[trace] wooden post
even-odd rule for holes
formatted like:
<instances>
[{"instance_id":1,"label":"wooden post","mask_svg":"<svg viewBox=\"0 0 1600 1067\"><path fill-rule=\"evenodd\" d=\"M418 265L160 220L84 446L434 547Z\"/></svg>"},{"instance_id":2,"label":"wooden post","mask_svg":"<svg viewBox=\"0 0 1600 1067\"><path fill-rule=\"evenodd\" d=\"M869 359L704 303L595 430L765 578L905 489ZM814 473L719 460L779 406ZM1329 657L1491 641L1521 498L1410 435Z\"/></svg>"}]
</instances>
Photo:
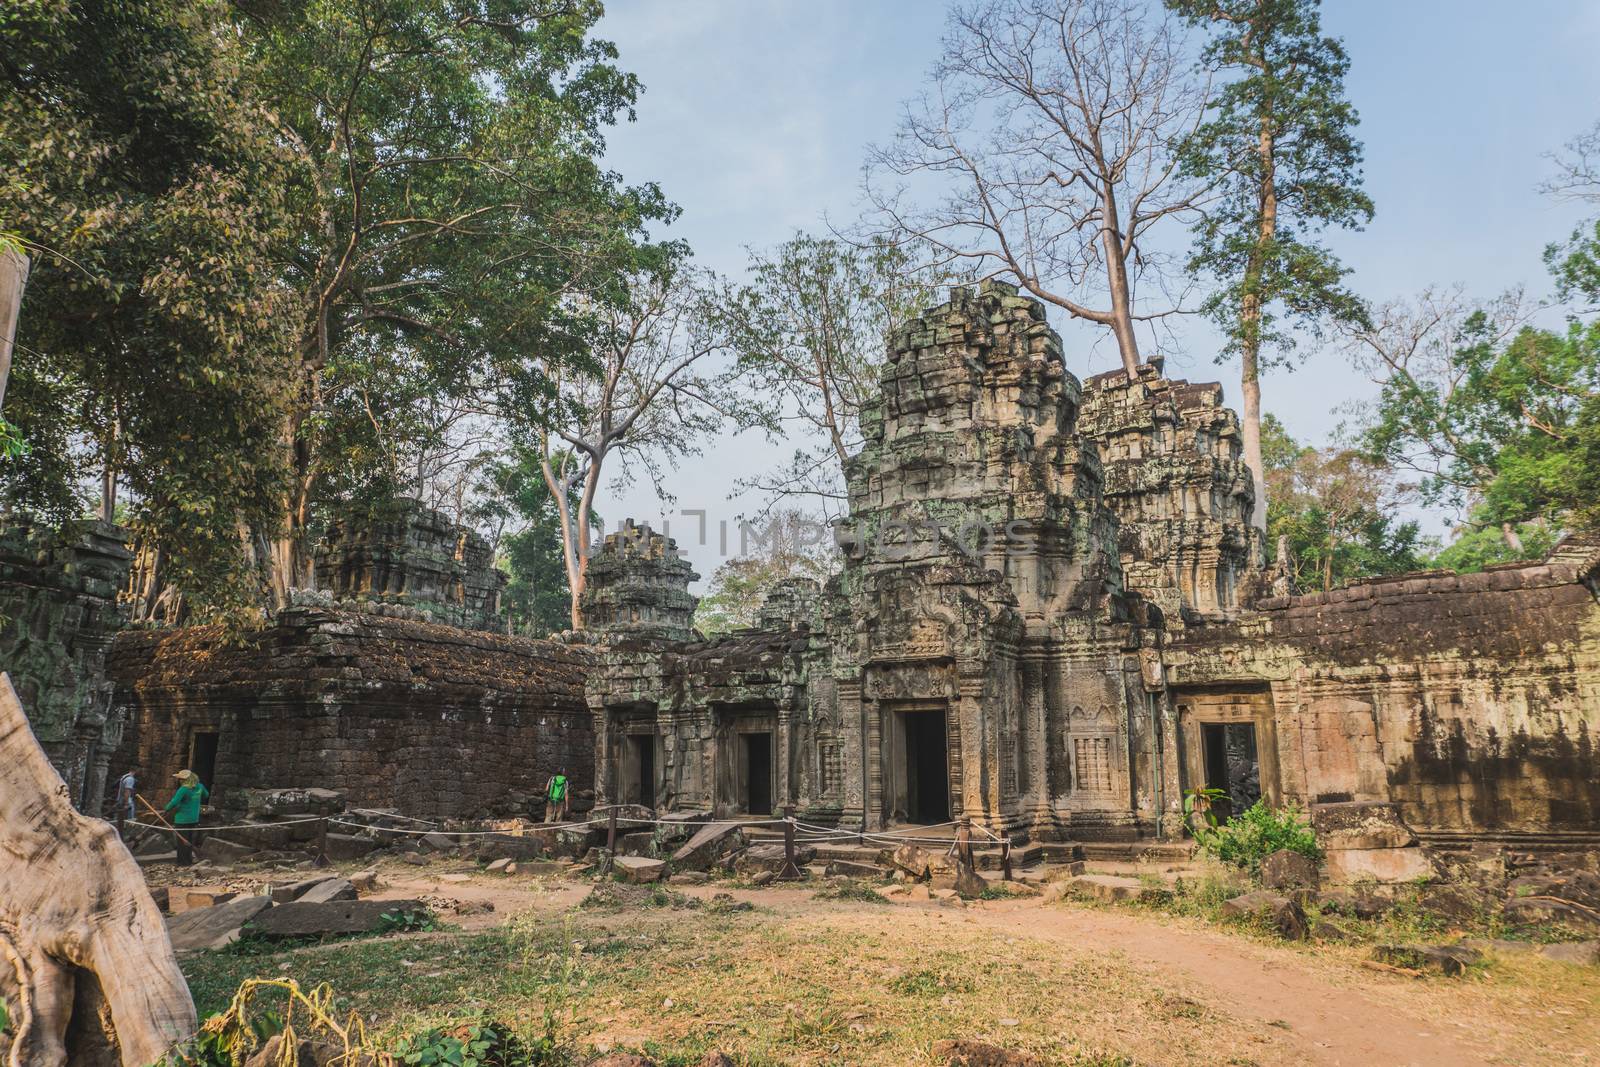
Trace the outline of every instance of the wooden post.
<instances>
[{"instance_id":1,"label":"wooden post","mask_svg":"<svg viewBox=\"0 0 1600 1067\"><path fill-rule=\"evenodd\" d=\"M318 824L317 854L313 862L314 867L324 868L330 865L327 855L327 845L328 821L327 817L323 817Z\"/></svg>"},{"instance_id":2,"label":"wooden post","mask_svg":"<svg viewBox=\"0 0 1600 1067\"><path fill-rule=\"evenodd\" d=\"M963 815L958 822L957 835L957 847L959 860L970 870L973 863L971 843L971 832L970 817Z\"/></svg>"},{"instance_id":3,"label":"wooden post","mask_svg":"<svg viewBox=\"0 0 1600 1067\"><path fill-rule=\"evenodd\" d=\"M1011 856L1012 842L1008 832L1002 839L1001 849L1002 871L1003 879L1007 881L1013 880L1013 874Z\"/></svg>"},{"instance_id":4,"label":"wooden post","mask_svg":"<svg viewBox=\"0 0 1600 1067\"><path fill-rule=\"evenodd\" d=\"M617 832L617 809L614 804L609 808L608 819L607 851L613 854L615 853Z\"/></svg>"},{"instance_id":5,"label":"wooden post","mask_svg":"<svg viewBox=\"0 0 1600 1067\"><path fill-rule=\"evenodd\" d=\"M794 811L794 804L787 804L784 809L785 813L784 834L785 857L784 864L778 876L778 880L791 881L799 880L803 877L796 863L796 851Z\"/></svg>"}]
</instances>

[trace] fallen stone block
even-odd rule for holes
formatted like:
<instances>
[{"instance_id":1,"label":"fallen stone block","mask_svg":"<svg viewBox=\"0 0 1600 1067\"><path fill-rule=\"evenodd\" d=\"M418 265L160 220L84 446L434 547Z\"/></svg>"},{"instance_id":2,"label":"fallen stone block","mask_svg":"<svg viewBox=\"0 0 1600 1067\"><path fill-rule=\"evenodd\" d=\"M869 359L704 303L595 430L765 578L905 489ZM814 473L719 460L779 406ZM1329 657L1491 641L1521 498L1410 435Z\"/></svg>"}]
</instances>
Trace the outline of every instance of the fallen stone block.
<instances>
[{"instance_id":1,"label":"fallen stone block","mask_svg":"<svg viewBox=\"0 0 1600 1067\"><path fill-rule=\"evenodd\" d=\"M1320 883L1320 875L1317 862L1301 853L1286 849L1280 849L1264 857L1261 866L1261 882L1267 889L1317 889Z\"/></svg>"},{"instance_id":2,"label":"fallen stone block","mask_svg":"<svg viewBox=\"0 0 1600 1067\"><path fill-rule=\"evenodd\" d=\"M377 848L377 841L366 837L331 832L326 835L325 844L325 854L331 861L349 861L363 858Z\"/></svg>"},{"instance_id":3,"label":"fallen stone block","mask_svg":"<svg viewBox=\"0 0 1600 1067\"><path fill-rule=\"evenodd\" d=\"M1502 955L1523 955L1535 953L1541 947L1531 942L1503 939L1463 938L1460 944L1480 952Z\"/></svg>"},{"instance_id":4,"label":"fallen stone block","mask_svg":"<svg viewBox=\"0 0 1600 1067\"><path fill-rule=\"evenodd\" d=\"M184 894L185 909L209 908L230 901L239 895L236 891L216 889L185 889Z\"/></svg>"},{"instance_id":5,"label":"fallen stone block","mask_svg":"<svg viewBox=\"0 0 1600 1067\"><path fill-rule=\"evenodd\" d=\"M1523 928L1559 924L1584 933L1600 933L1600 912L1574 902L1553 897L1527 896L1508 900L1502 913L1504 921L1511 925Z\"/></svg>"},{"instance_id":6,"label":"fallen stone block","mask_svg":"<svg viewBox=\"0 0 1600 1067\"><path fill-rule=\"evenodd\" d=\"M1465 945L1425 946L1400 944L1375 945L1370 957L1378 963L1406 970L1455 977L1464 973L1467 966L1480 961L1483 954Z\"/></svg>"},{"instance_id":7,"label":"fallen stone block","mask_svg":"<svg viewBox=\"0 0 1600 1067\"><path fill-rule=\"evenodd\" d=\"M894 849L886 849L879 853L878 860L880 865L894 868L905 873L915 880L924 881L930 879L932 868L932 857L927 851L914 844L906 844Z\"/></svg>"},{"instance_id":8,"label":"fallen stone block","mask_svg":"<svg viewBox=\"0 0 1600 1067\"><path fill-rule=\"evenodd\" d=\"M759 873L769 873L775 876L782 871L785 861L785 845L778 843L749 846L734 859L734 871L742 876L751 877ZM796 846L794 861L797 867L804 867L815 860L816 851L813 847Z\"/></svg>"},{"instance_id":9,"label":"fallen stone block","mask_svg":"<svg viewBox=\"0 0 1600 1067\"><path fill-rule=\"evenodd\" d=\"M240 844L215 836L206 836L195 851L198 857L210 862L220 864L231 864L236 863L251 855L257 850L249 846Z\"/></svg>"},{"instance_id":10,"label":"fallen stone block","mask_svg":"<svg viewBox=\"0 0 1600 1067\"><path fill-rule=\"evenodd\" d=\"M437 853L447 853L457 848L458 840L455 836L437 832L431 832L421 837L420 842L424 849Z\"/></svg>"},{"instance_id":11,"label":"fallen stone block","mask_svg":"<svg viewBox=\"0 0 1600 1067\"><path fill-rule=\"evenodd\" d=\"M743 831L737 823L721 822L702 825L689 840L677 849L671 856L672 870L677 871L702 871L714 865L733 852L743 848L746 840Z\"/></svg>"},{"instance_id":12,"label":"fallen stone block","mask_svg":"<svg viewBox=\"0 0 1600 1067\"><path fill-rule=\"evenodd\" d=\"M270 896L274 903L285 903L298 899L314 887L326 881L337 880L337 876L327 875L319 876L281 885L275 885L270 888Z\"/></svg>"},{"instance_id":13,"label":"fallen stone block","mask_svg":"<svg viewBox=\"0 0 1600 1067\"><path fill-rule=\"evenodd\" d=\"M348 879L358 892L369 892L376 888L378 881L378 872L371 869L351 874Z\"/></svg>"},{"instance_id":14,"label":"fallen stone block","mask_svg":"<svg viewBox=\"0 0 1600 1067\"><path fill-rule=\"evenodd\" d=\"M216 906L191 909L168 919L167 929L175 951L188 952L219 948L237 939L240 929L273 906L270 897L264 896L238 897Z\"/></svg>"},{"instance_id":15,"label":"fallen stone block","mask_svg":"<svg viewBox=\"0 0 1600 1067\"><path fill-rule=\"evenodd\" d=\"M1108 902L1137 902L1155 899L1156 891L1135 878L1112 875L1082 874L1065 879L1066 894Z\"/></svg>"},{"instance_id":16,"label":"fallen stone block","mask_svg":"<svg viewBox=\"0 0 1600 1067\"><path fill-rule=\"evenodd\" d=\"M884 869L874 864L847 860L835 860L828 863L824 873L826 877L832 878L839 877L872 880L881 880L885 875Z\"/></svg>"},{"instance_id":17,"label":"fallen stone block","mask_svg":"<svg viewBox=\"0 0 1600 1067\"><path fill-rule=\"evenodd\" d=\"M327 903L337 901L355 900L358 896L356 888L350 881L340 878L327 878L312 886L297 898L295 901L309 903Z\"/></svg>"},{"instance_id":18,"label":"fallen stone block","mask_svg":"<svg viewBox=\"0 0 1600 1067\"><path fill-rule=\"evenodd\" d=\"M1371 849L1329 848L1326 853L1325 866L1328 882L1335 884L1347 884L1368 881L1383 883L1405 883L1433 877L1436 872L1420 847Z\"/></svg>"},{"instance_id":19,"label":"fallen stone block","mask_svg":"<svg viewBox=\"0 0 1600 1067\"><path fill-rule=\"evenodd\" d=\"M1220 910L1226 918L1241 919L1264 919L1275 929L1280 936L1288 940L1305 940L1308 935L1309 928L1306 916L1299 902L1289 897L1262 890L1240 895L1225 902Z\"/></svg>"},{"instance_id":20,"label":"fallen stone block","mask_svg":"<svg viewBox=\"0 0 1600 1067\"><path fill-rule=\"evenodd\" d=\"M508 869L514 866L514 861L508 857L503 857L495 860L488 863L485 868L486 873L506 873Z\"/></svg>"},{"instance_id":21,"label":"fallen stone block","mask_svg":"<svg viewBox=\"0 0 1600 1067\"><path fill-rule=\"evenodd\" d=\"M249 934L268 939L287 939L368 933L383 929L385 914L397 914L419 910L423 907L417 900L346 900L318 903L302 900L276 906L258 913L250 922Z\"/></svg>"},{"instance_id":22,"label":"fallen stone block","mask_svg":"<svg viewBox=\"0 0 1600 1067\"><path fill-rule=\"evenodd\" d=\"M617 845L617 852L621 855L654 858L655 836L652 831L637 831L618 836Z\"/></svg>"},{"instance_id":23,"label":"fallen stone block","mask_svg":"<svg viewBox=\"0 0 1600 1067\"><path fill-rule=\"evenodd\" d=\"M613 860L613 873L618 880L634 884L647 884L661 881L667 876L667 861L634 856L616 856Z\"/></svg>"}]
</instances>

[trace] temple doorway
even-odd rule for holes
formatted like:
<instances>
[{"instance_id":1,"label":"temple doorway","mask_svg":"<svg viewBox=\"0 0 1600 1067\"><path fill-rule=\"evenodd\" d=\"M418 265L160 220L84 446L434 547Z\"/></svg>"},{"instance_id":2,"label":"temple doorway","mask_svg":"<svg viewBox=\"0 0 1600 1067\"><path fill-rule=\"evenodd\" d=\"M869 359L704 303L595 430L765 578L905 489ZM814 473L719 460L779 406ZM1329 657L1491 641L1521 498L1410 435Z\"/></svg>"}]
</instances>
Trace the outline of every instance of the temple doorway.
<instances>
[{"instance_id":1,"label":"temple doorway","mask_svg":"<svg viewBox=\"0 0 1600 1067\"><path fill-rule=\"evenodd\" d=\"M188 766L199 778L209 792L214 790L217 758L219 746L219 734L214 731L197 731L192 734Z\"/></svg>"},{"instance_id":2,"label":"temple doorway","mask_svg":"<svg viewBox=\"0 0 1600 1067\"><path fill-rule=\"evenodd\" d=\"M624 741L622 802L654 808L656 795L655 742L653 734L635 734L626 737Z\"/></svg>"},{"instance_id":3,"label":"temple doorway","mask_svg":"<svg viewBox=\"0 0 1600 1067\"><path fill-rule=\"evenodd\" d=\"M744 794L744 806L746 813L754 815L772 815L772 733L745 733L740 735L743 745L743 761L741 784Z\"/></svg>"},{"instance_id":4,"label":"temple doorway","mask_svg":"<svg viewBox=\"0 0 1600 1067\"><path fill-rule=\"evenodd\" d=\"M907 778L907 821L922 824L938 824L950 820L947 732L944 711L904 712Z\"/></svg>"},{"instance_id":5,"label":"temple doorway","mask_svg":"<svg viewBox=\"0 0 1600 1067\"><path fill-rule=\"evenodd\" d=\"M1261 799L1261 778L1254 723L1246 722L1202 723L1201 728L1206 787L1219 790L1227 796L1214 802L1212 809L1220 823L1240 814Z\"/></svg>"}]
</instances>

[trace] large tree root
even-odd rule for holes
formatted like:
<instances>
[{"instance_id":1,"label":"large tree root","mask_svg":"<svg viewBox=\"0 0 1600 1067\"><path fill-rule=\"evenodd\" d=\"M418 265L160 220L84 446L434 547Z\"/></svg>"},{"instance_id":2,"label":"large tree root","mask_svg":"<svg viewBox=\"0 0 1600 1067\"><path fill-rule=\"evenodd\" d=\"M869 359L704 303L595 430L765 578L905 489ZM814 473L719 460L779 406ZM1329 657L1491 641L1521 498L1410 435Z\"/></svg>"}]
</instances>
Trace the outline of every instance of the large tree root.
<instances>
[{"instance_id":1,"label":"large tree root","mask_svg":"<svg viewBox=\"0 0 1600 1067\"><path fill-rule=\"evenodd\" d=\"M147 1067L195 1031L195 1011L160 914L146 888L141 870L110 826L73 810L66 786L36 742L8 676L0 675L0 872L0 990L12 1022L0 1042L7 1067L57 1067L122 1063L123 1067Z\"/></svg>"}]
</instances>

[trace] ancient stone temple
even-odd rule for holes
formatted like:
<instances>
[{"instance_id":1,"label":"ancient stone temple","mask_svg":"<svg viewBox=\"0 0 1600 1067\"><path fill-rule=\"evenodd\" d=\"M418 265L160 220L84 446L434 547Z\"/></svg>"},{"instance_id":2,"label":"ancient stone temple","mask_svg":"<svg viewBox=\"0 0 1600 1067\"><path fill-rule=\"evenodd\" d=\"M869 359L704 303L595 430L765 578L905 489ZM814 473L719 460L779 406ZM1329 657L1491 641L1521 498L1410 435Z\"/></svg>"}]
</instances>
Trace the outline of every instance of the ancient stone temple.
<instances>
[{"instance_id":1,"label":"ancient stone temple","mask_svg":"<svg viewBox=\"0 0 1600 1067\"><path fill-rule=\"evenodd\" d=\"M849 516L836 529L839 570L825 585L798 579L777 585L751 628L708 641L692 629L694 572L669 539L643 526L617 531L594 549L583 599L586 630L541 642L461 628L494 626L495 581L471 539L417 511L395 526L332 529L318 571L336 597L299 606L242 646L200 629L123 634L112 655L116 713L130 721L121 758L160 771L207 758L219 787L331 785L362 802L436 816L535 811L542 776L564 767L587 799L728 816L771 814L792 803L807 822L870 828L968 819L992 832L1044 840L1136 839L1182 834L1184 793L1211 786L1225 814L1257 801L1301 803L1373 840L1591 842L1600 838L1600 543L1568 538L1548 560L1463 575L1440 572L1361 582L1332 592L1290 597L1267 573L1237 426L1218 386L1166 379L1160 361L1078 382L1067 370L1040 303L990 282L927 311L892 337L878 400L863 417L864 447L847 465ZM442 602L427 619L394 607Z\"/></svg>"},{"instance_id":2,"label":"ancient stone temple","mask_svg":"<svg viewBox=\"0 0 1600 1067\"><path fill-rule=\"evenodd\" d=\"M417 617L475 629L504 629L499 600L507 579L494 565L491 548L481 535L412 499L400 498L379 513L342 517L331 523L315 550L316 587L338 600L356 601L364 605L387 605L406 609Z\"/></svg>"},{"instance_id":3,"label":"ancient stone temple","mask_svg":"<svg viewBox=\"0 0 1600 1067\"><path fill-rule=\"evenodd\" d=\"M879 402L864 418L865 447L848 465L850 516L838 531L842 569L822 590L801 581L776 588L753 629L706 642L602 608L589 614L601 664L586 686L595 719L597 792L600 798L729 815L766 813L793 802L806 820L872 828L968 817L987 828L1043 838L1120 838L1180 833L1183 792L1214 786L1225 814L1263 798L1312 805L1390 805L1435 842L1487 836L1600 837L1600 773L1593 735L1600 726L1600 547L1568 540L1547 563L1373 581L1310 597L1267 596L1261 534L1249 525L1253 488L1243 463L1236 415L1223 406L1220 386L1165 379L1159 362L1076 382L1038 303L990 283L929 311L893 338ZM686 604L689 571L660 563L671 542L642 530L605 546L596 560L613 588L633 566L657 603Z\"/></svg>"}]
</instances>

